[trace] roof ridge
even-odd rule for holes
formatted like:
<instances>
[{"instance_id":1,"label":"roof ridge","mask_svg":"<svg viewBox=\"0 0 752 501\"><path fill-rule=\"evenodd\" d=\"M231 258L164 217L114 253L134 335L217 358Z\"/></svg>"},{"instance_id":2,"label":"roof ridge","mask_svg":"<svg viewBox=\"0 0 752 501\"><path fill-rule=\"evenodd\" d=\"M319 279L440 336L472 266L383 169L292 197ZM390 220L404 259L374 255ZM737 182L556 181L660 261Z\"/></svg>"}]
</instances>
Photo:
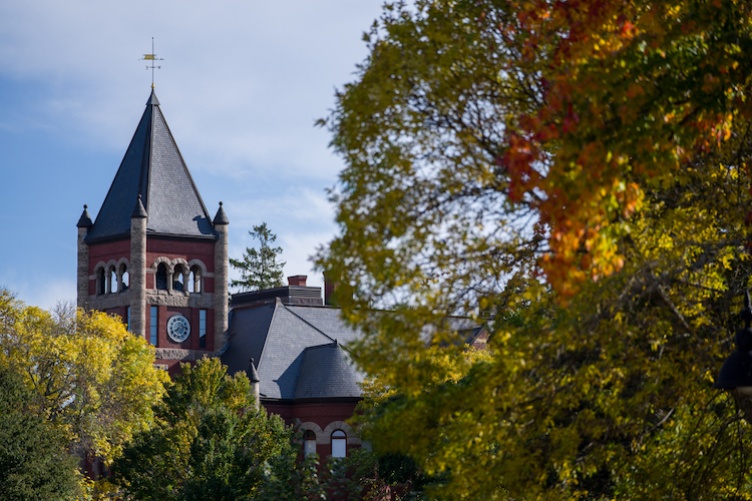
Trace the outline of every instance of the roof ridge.
<instances>
[{"instance_id":1,"label":"roof ridge","mask_svg":"<svg viewBox=\"0 0 752 501\"><path fill-rule=\"evenodd\" d=\"M327 334L319 328L293 311L286 305L280 302L281 306L283 307L294 316L321 334L332 342L338 342L337 338L333 338Z\"/></svg>"}]
</instances>

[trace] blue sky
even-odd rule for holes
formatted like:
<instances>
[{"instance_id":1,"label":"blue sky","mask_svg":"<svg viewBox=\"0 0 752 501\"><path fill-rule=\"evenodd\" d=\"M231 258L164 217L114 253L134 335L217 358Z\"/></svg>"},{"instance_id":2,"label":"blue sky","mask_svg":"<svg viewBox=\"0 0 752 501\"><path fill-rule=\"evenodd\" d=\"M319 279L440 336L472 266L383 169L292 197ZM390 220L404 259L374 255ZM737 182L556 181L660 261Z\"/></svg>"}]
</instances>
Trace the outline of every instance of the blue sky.
<instances>
[{"instance_id":1,"label":"blue sky","mask_svg":"<svg viewBox=\"0 0 752 501\"><path fill-rule=\"evenodd\" d=\"M0 3L0 161L3 165L0 204L0 284L26 303L51 309L59 301L75 301L76 224L85 203L95 218L150 94L151 73L140 58L151 50L152 36L162 69L156 71L156 91L167 120L210 214L222 200L230 221L230 256L240 257L245 247L253 244L247 232L255 224L266 221L284 249L285 274L309 274L309 284L321 285L322 279L312 271L308 257L335 234L334 210L326 200L325 189L335 183L343 162L328 148L329 132L312 125L334 106L334 90L355 79L355 66L367 56L362 36L380 12L382 0L289 0L285 1L217 0L210 3L191 0L132 0L128 2L95 2L80 0L28 0Z\"/></svg>"}]
</instances>

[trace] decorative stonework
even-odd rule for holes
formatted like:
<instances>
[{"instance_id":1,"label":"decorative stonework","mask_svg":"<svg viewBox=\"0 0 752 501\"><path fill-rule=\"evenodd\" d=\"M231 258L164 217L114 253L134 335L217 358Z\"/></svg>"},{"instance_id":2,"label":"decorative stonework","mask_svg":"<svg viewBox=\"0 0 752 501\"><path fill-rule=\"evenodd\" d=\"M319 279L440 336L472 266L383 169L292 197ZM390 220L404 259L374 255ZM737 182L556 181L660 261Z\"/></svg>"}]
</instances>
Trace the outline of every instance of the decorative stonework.
<instances>
[{"instance_id":1,"label":"decorative stonework","mask_svg":"<svg viewBox=\"0 0 752 501\"><path fill-rule=\"evenodd\" d=\"M156 348L156 358L163 360L177 360L185 362L189 362L196 361L203 358L215 356L212 353L204 351L198 351L173 348Z\"/></svg>"},{"instance_id":2,"label":"decorative stonework","mask_svg":"<svg viewBox=\"0 0 752 501\"><path fill-rule=\"evenodd\" d=\"M347 437L347 444L356 445L361 445L361 439L355 432L350 425L343 421L334 421L325 428L323 433L328 441L323 443L331 443L331 435L335 430L340 429L346 433ZM318 438L317 441L318 444Z\"/></svg>"}]
</instances>

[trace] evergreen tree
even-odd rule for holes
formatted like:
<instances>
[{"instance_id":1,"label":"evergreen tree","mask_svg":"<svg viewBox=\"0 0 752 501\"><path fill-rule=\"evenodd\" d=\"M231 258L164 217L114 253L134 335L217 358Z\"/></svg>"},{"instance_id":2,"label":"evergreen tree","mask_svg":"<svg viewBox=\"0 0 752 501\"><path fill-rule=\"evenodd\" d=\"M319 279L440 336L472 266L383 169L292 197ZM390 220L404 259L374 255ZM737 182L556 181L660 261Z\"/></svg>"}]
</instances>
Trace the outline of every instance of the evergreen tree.
<instances>
[{"instance_id":1,"label":"evergreen tree","mask_svg":"<svg viewBox=\"0 0 752 501\"><path fill-rule=\"evenodd\" d=\"M5 367L0 367L0 450L0 491L2 499L12 501L47 499L75 499L79 496L78 483L77 458L66 451L67 439L63 432L50 424L44 417L32 411L29 404L33 399L33 393L24 386L22 376Z\"/></svg>"},{"instance_id":2,"label":"evergreen tree","mask_svg":"<svg viewBox=\"0 0 752 501\"><path fill-rule=\"evenodd\" d=\"M241 278L237 280L232 280L230 285L238 288L242 291L252 291L283 286L283 268L286 263L277 261L282 252L282 248L272 246L276 240L276 236L267 226L265 222L260 225L255 225L248 235L259 241L259 248L247 248L241 260L230 258L230 265L241 272Z\"/></svg>"}]
</instances>

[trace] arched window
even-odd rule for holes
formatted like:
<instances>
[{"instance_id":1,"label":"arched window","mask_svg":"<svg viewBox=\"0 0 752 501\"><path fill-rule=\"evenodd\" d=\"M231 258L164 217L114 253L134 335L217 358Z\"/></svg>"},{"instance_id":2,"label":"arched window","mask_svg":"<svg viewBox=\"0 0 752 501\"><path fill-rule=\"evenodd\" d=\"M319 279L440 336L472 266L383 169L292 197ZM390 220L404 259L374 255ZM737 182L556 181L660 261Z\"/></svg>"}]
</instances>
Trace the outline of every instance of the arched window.
<instances>
[{"instance_id":1,"label":"arched window","mask_svg":"<svg viewBox=\"0 0 752 501\"><path fill-rule=\"evenodd\" d=\"M106 290L106 276L104 268L99 268L97 272L97 281L96 288L97 294L105 294Z\"/></svg>"},{"instance_id":2,"label":"arched window","mask_svg":"<svg viewBox=\"0 0 752 501\"><path fill-rule=\"evenodd\" d=\"M107 293L116 293L118 290L118 283L116 270L114 266L110 266L108 274L108 284Z\"/></svg>"},{"instance_id":3,"label":"arched window","mask_svg":"<svg viewBox=\"0 0 752 501\"><path fill-rule=\"evenodd\" d=\"M184 276L185 272L185 268L181 265L177 265L174 270L173 275L173 285L172 289L175 291L182 292L185 290L185 278Z\"/></svg>"},{"instance_id":4,"label":"arched window","mask_svg":"<svg viewBox=\"0 0 752 501\"><path fill-rule=\"evenodd\" d=\"M338 429L333 432L331 436L332 456L338 458L342 458L346 457L347 443L347 437L345 432Z\"/></svg>"},{"instance_id":5,"label":"arched window","mask_svg":"<svg viewBox=\"0 0 752 501\"><path fill-rule=\"evenodd\" d=\"M161 290L167 290L167 267L165 263L160 263L157 268L156 278L156 289Z\"/></svg>"},{"instance_id":6,"label":"arched window","mask_svg":"<svg viewBox=\"0 0 752 501\"><path fill-rule=\"evenodd\" d=\"M189 292L194 293L202 293L202 275L201 268L197 265L191 266L188 284Z\"/></svg>"},{"instance_id":7,"label":"arched window","mask_svg":"<svg viewBox=\"0 0 752 501\"><path fill-rule=\"evenodd\" d=\"M304 452L305 456L309 456L317 453L317 449L316 444L316 435L314 431L310 430L306 430L303 435L304 445Z\"/></svg>"},{"instance_id":8,"label":"arched window","mask_svg":"<svg viewBox=\"0 0 752 501\"><path fill-rule=\"evenodd\" d=\"M122 263L119 268L119 272L118 272L120 279L120 292L128 290L129 286L129 274L127 270L127 265L124 263Z\"/></svg>"}]
</instances>

